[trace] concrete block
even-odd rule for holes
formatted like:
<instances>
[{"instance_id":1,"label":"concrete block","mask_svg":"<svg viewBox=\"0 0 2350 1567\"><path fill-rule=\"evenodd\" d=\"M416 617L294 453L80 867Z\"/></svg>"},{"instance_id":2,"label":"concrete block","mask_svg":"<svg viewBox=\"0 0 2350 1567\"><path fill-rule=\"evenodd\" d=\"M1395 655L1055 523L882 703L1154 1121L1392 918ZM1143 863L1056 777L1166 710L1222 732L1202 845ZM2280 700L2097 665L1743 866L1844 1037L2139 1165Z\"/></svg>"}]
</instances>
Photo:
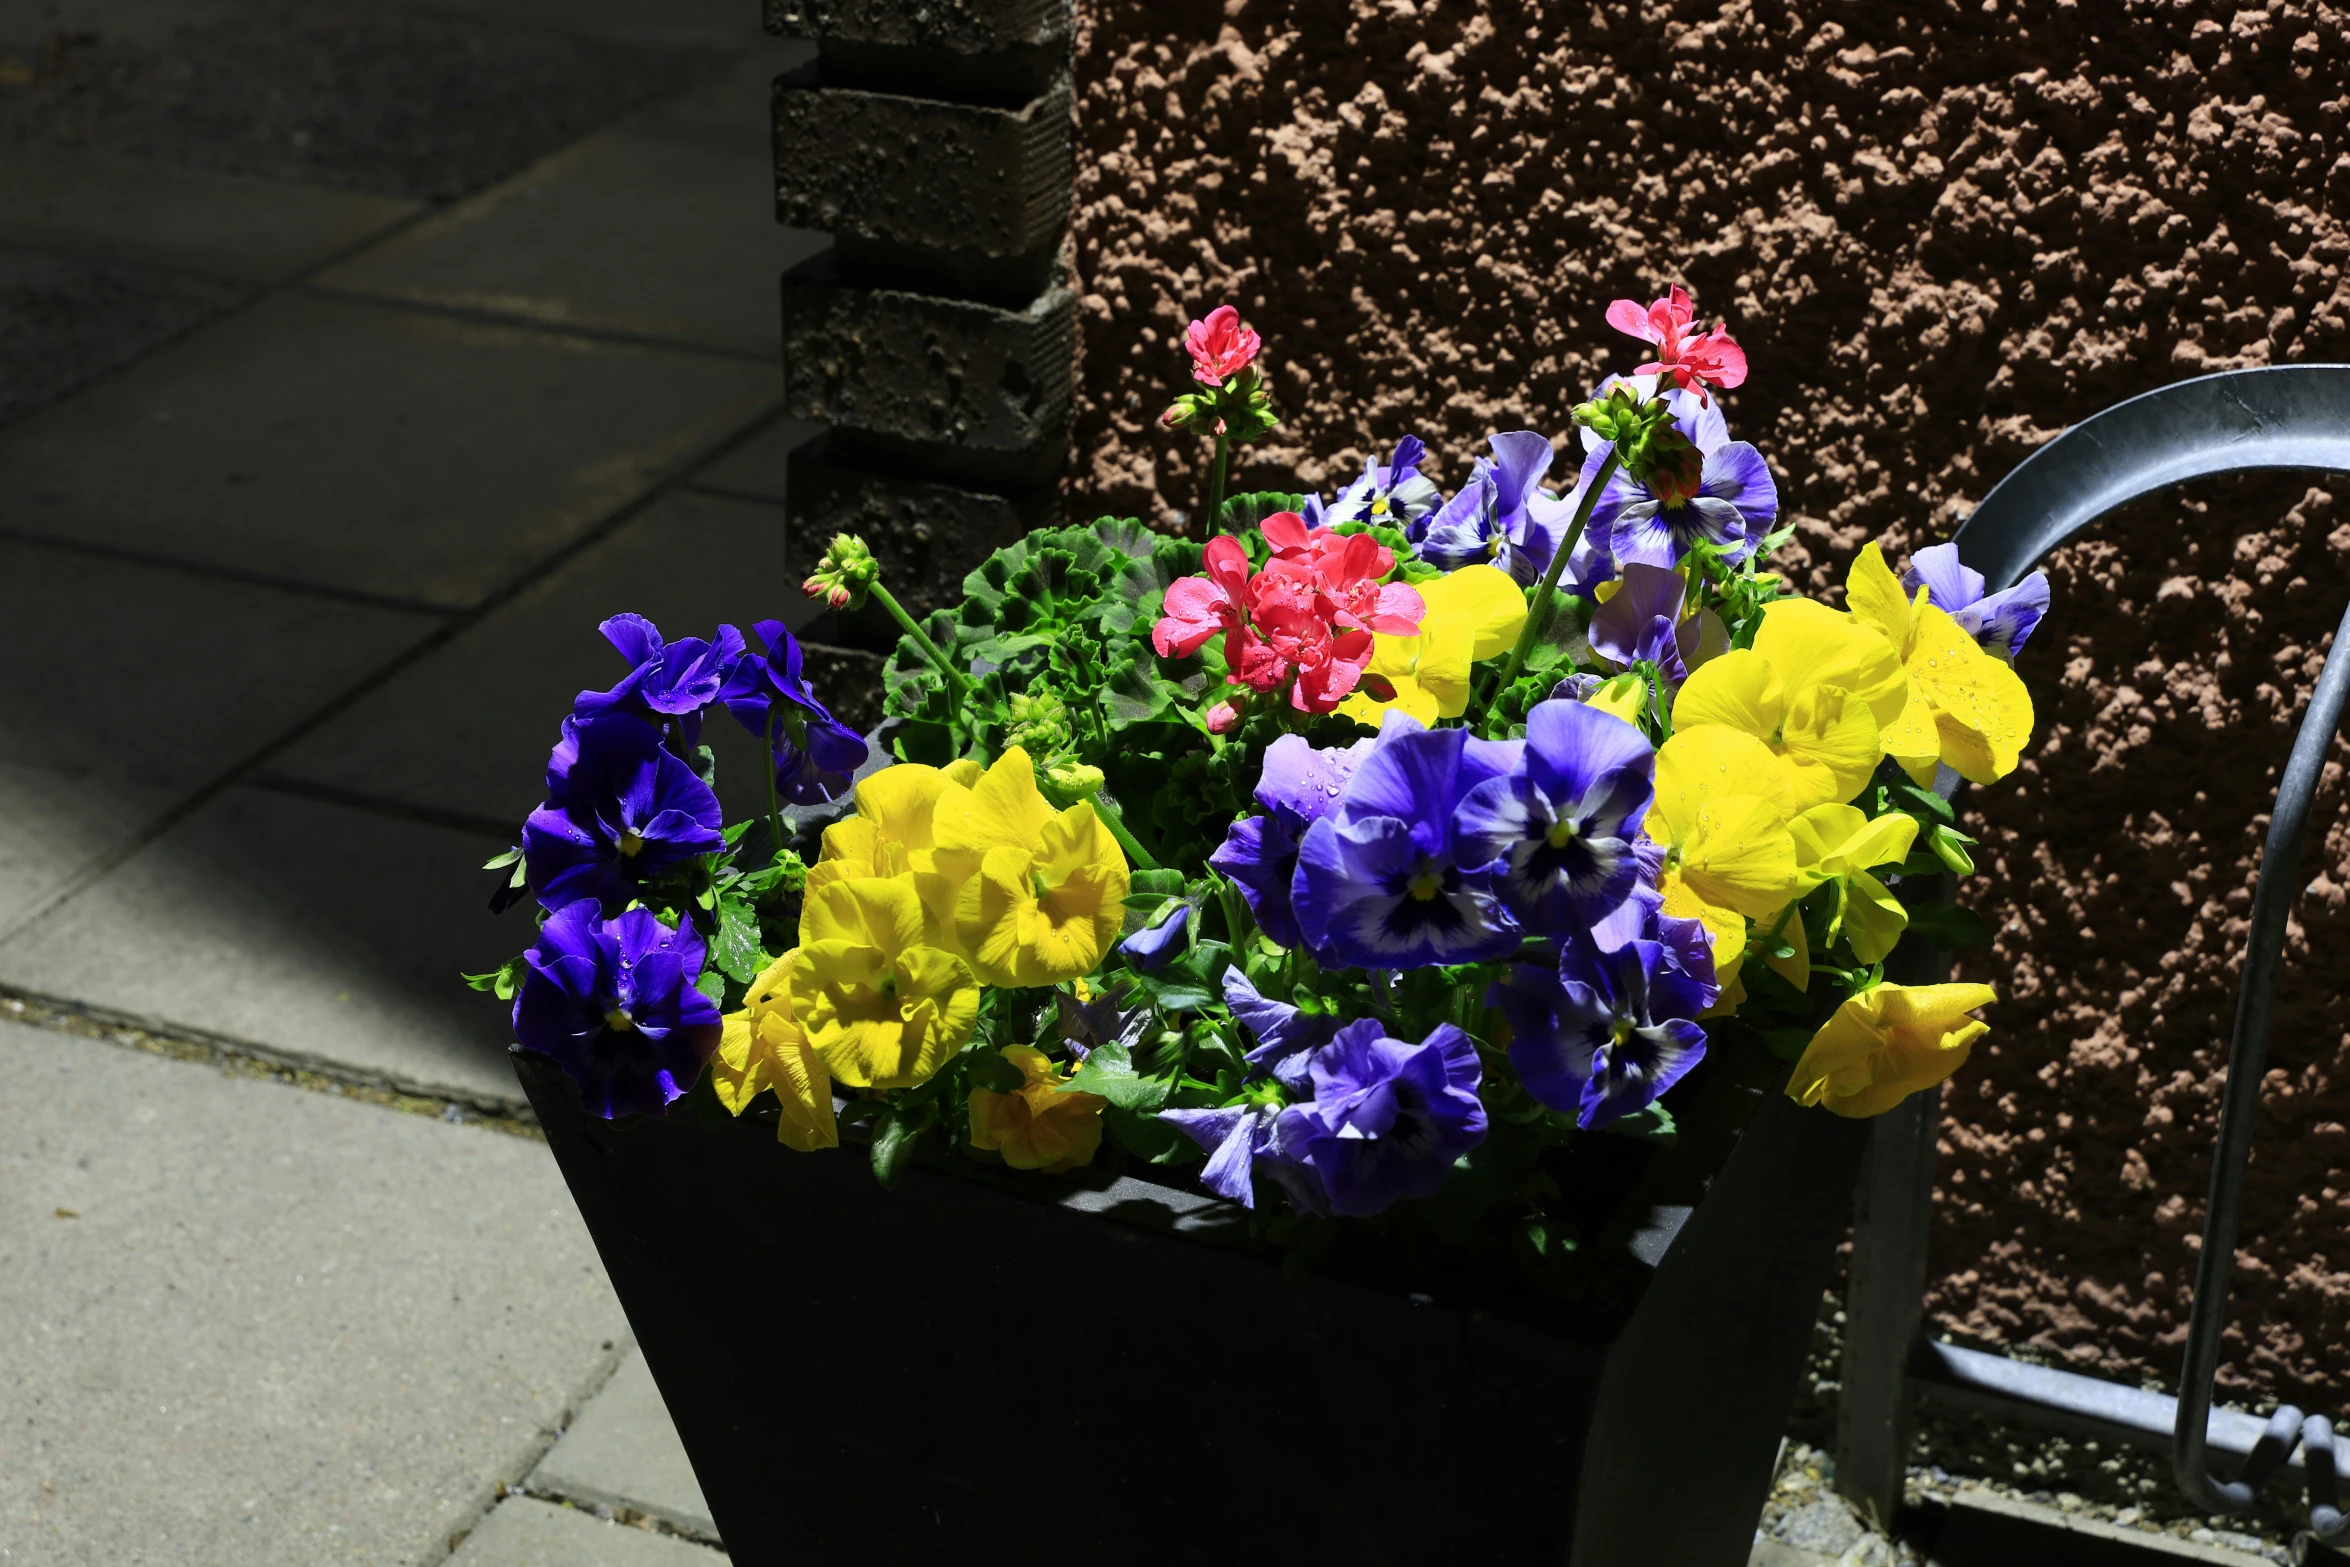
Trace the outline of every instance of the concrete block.
<instances>
[{"instance_id":1,"label":"concrete block","mask_svg":"<svg viewBox=\"0 0 2350 1567\"><path fill-rule=\"evenodd\" d=\"M592 1508L603 1507L644 1515L674 1529L714 1543L719 1537L691 1465L661 1395L640 1353L632 1349L607 1385L587 1405L529 1479L528 1489Z\"/></svg>"},{"instance_id":2,"label":"concrete block","mask_svg":"<svg viewBox=\"0 0 2350 1567\"><path fill-rule=\"evenodd\" d=\"M217 1038L286 1062L322 1066L362 1080L492 1106L516 1106L523 1097L505 1056L510 1030L504 1005L461 985L459 973L486 971L529 944L533 927L526 909L492 917L484 907L494 881L477 867L510 840L253 788L239 788L213 801L0 945L0 984L102 1008L166 1032Z\"/></svg>"},{"instance_id":3,"label":"concrete block","mask_svg":"<svg viewBox=\"0 0 2350 1567\"><path fill-rule=\"evenodd\" d=\"M821 237L762 222L770 174L765 123L769 80L805 50L769 45L755 57L691 94L575 143L502 185L445 211L320 277L326 288L605 330L773 360L778 330L772 279L821 248Z\"/></svg>"},{"instance_id":4,"label":"concrete block","mask_svg":"<svg viewBox=\"0 0 2350 1567\"><path fill-rule=\"evenodd\" d=\"M592 1513L516 1496L501 1503L450 1559L449 1567L724 1567L726 1556L692 1542L601 1519Z\"/></svg>"},{"instance_id":5,"label":"concrete block","mask_svg":"<svg viewBox=\"0 0 2350 1567\"><path fill-rule=\"evenodd\" d=\"M440 626L439 616L369 606L35 545L0 541L0 584L5 584L9 633L21 649L73 649L70 656L30 656L16 676L0 680L0 936L97 861L128 850L149 825Z\"/></svg>"},{"instance_id":6,"label":"concrete block","mask_svg":"<svg viewBox=\"0 0 2350 1567\"><path fill-rule=\"evenodd\" d=\"M420 209L416 202L315 186L164 167L105 155L32 146L0 147L0 244L177 267L220 278L263 283L282 280L328 259L406 220Z\"/></svg>"},{"instance_id":7,"label":"concrete block","mask_svg":"<svg viewBox=\"0 0 2350 1567\"><path fill-rule=\"evenodd\" d=\"M1070 210L1074 173L1070 94L1063 84L1017 108L949 102L823 84L817 71L803 71L777 81L774 99L777 216L785 224L860 237L1002 256L1029 256L1055 247Z\"/></svg>"},{"instance_id":8,"label":"concrete block","mask_svg":"<svg viewBox=\"0 0 2350 1567\"><path fill-rule=\"evenodd\" d=\"M1071 0L765 0L768 30L781 34L973 53L1061 43L1070 38L1075 24Z\"/></svg>"},{"instance_id":9,"label":"concrete block","mask_svg":"<svg viewBox=\"0 0 2350 1567\"><path fill-rule=\"evenodd\" d=\"M1059 491L1049 486L998 494L914 477L845 452L836 437L803 446L793 457L787 560L801 574L811 569L837 533L862 536L881 564L884 584L917 616L961 602L963 577L994 551L1036 527L1053 525L1059 518ZM894 648L899 630L885 612L870 607L854 621L868 634L845 637L857 646ZM834 626L852 624L849 616L835 615ZM827 639L843 640L842 632L832 631Z\"/></svg>"},{"instance_id":10,"label":"concrete block","mask_svg":"<svg viewBox=\"0 0 2350 1567\"><path fill-rule=\"evenodd\" d=\"M438 1562L505 1484L513 1485L615 1358L627 1324L544 1144L0 1022L0 1313L8 1372L0 1377L0 1549L11 1564L237 1563L241 1567Z\"/></svg>"},{"instance_id":11,"label":"concrete block","mask_svg":"<svg viewBox=\"0 0 2350 1567\"><path fill-rule=\"evenodd\" d=\"M679 492L665 497L522 595L340 713L271 765L272 773L323 790L475 818L509 834L541 799L546 758L578 690L608 688L626 668L595 627L621 610L646 614L670 637L709 636L721 621L743 628L769 616L800 627L817 613L785 558L782 504ZM758 741L721 710L710 715L703 734L718 756L720 799L737 821L766 808ZM836 692L820 679L815 689L829 701Z\"/></svg>"},{"instance_id":12,"label":"concrete block","mask_svg":"<svg viewBox=\"0 0 2350 1567\"><path fill-rule=\"evenodd\" d=\"M1075 298L1058 285L1017 310L889 288L856 287L822 258L786 276L783 292L785 411L793 417L888 437L1022 459L1034 480L1052 476L1060 465L1074 383Z\"/></svg>"},{"instance_id":13,"label":"concrete block","mask_svg":"<svg viewBox=\"0 0 2350 1567\"><path fill-rule=\"evenodd\" d=\"M473 605L774 408L777 392L772 364L596 342L351 301L286 293L219 323L0 433L0 472L8 473L10 530L447 608Z\"/></svg>"}]
</instances>

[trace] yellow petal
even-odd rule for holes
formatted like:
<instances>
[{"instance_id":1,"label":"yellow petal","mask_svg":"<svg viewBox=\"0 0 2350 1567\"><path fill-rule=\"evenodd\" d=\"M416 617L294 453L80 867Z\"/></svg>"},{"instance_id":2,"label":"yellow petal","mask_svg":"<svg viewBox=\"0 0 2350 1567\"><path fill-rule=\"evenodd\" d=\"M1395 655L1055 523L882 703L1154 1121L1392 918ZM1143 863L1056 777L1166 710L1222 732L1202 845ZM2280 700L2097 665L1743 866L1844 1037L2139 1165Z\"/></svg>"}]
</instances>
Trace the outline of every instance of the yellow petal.
<instances>
[{"instance_id":1,"label":"yellow petal","mask_svg":"<svg viewBox=\"0 0 2350 1567\"><path fill-rule=\"evenodd\" d=\"M1751 649L1729 650L1690 675L1674 701L1672 716L1676 730L1710 724L1725 726L1768 741L1785 719L1785 684L1771 662Z\"/></svg>"},{"instance_id":2,"label":"yellow petal","mask_svg":"<svg viewBox=\"0 0 2350 1567\"><path fill-rule=\"evenodd\" d=\"M1646 682L1638 674L1627 673L1614 676L1604 681L1584 700L1584 704L1637 726L1648 705L1649 689Z\"/></svg>"},{"instance_id":3,"label":"yellow petal","mask_svg":"<svg viewBox=\"0 0 2350 1567\"><path fill-rule=\"evenodd\" d=\"M877 844L874 874L895 874L925 862L933 847L933 820L937 802L950 783L945 772L924 765L902 763L882 769L856 785L856 819L870 823ZM829 853L832 829L827 829L826 842Z\"/></svg>"},{"instance_id":4,"label":"yellow petal","mask_svg":"<svg viewBox=\"0 0 2350 1567\"><path fill-rule=\"evenodd\" d=\"M1744 917L1730 909L1709 903L1688 886L1678 869L1665 871L1662 880L1662 912L1670 917L1699 920L1708 931L1718 975L1725 965L1735 965L1743 956L1747 942L1747 926Z\"/></svg>"},{"instance_id":5,"label":"yellow petal","mask_svg":"<svg viewBox=\"0 0 2350 1567\"><path fill-rule=\"evenodd\" d=\"M1438 635L1463 642L1470 662L1495 657L1511 649L1524 626L1528 611L1524 589L1505 572L1487 564L1472 564L1417 586L1425 607L1421 623L1423 636Z\"/></svg>"},{"instance_id":6,"label":"yellow petal","mask_svg":"<svg viewBox=\"0 0 2350 1567\"><path fill-rule=\"evenodd\" d=\"M1733 1014L1747 999L1742 979L1742 972L1747 953L1742 950L1733 954L1726 963L1717 958L1716 973L1721 992L1715 1003L1699 1012L1700 1017L1726 1016Z\"/></svg>"},{"instance_id":7,"label":"yellow petal","mask_svg":"<svg viewBox=\"0 0 2350 1567\"><path fill-rule=\"evenodd\" d=\"M1859 961L1872 965L1883 961L1891 953L1906 927L1908 915L1898 899L1867 870L1854 867L1845 870L1846 887L1842 931Z\"/></svg>"},{"instance_id":8,"label":"yellow petal","mask_svg":"<svg viewBox=\"0 0 2350 1567\"><path fill-rule=\"evenodd\" d=\"M1900 657L1907 654L1912 602L1887 563L1878 544L1872 542L1865 545L1847 573L1847 602L1854 617L1877 631Z\"/></svg>"},{"instance_id":9,"label":"yellow petal","mask_svg":"<svg viewBox=\"0 0 2350 1567\"><path fill-rule=\"evenodd\" d=\"M1036 787L1033 764L1023 747L1008 748L972 789L949 785L942 789L935 808L933 826L935 869L958 881L974 873L989 849L1000 847L1032 847L1055 814Z\"/></svg>"},{"instance_id":10,"label":"yellow petal","mask_svg":"<svg viewBox=\"0 0 2350 1567\"><path fill-rule=\"evenodd\" d=\"M1996 996L1989 986L1962 984L1910 987L1888 984L1849 997L1814 1037L1794 1069L1787 1088L1790 1097L1852 1117L1874 1116L1894 1107L1913 1092L1938 1085L1965 1061L1973 1043L1988 1031L1986 1024L1964 1017L1966 1010L1991 1003Z\"/></svg>"},{"instance_id":11,"label":"yellow petal","mask_svg":"<svg viewBox=\"0 0 2350 1567\"><path fill-rule=\"evenodd\" d=\"M1917 826L1915 819L1899 812L1872 819L1854 806L1829 803L1807 809L1788 823L1801 867L1824 878L1854 867L1870 867L1906 859L1914 842Z\"/></svg>"},{"instance_id":12,"label":"yellow petal","mask_svg":"<svg viewBox=\"0 0 2350 1567\"><path fill-rule=\"evenodd\" d=\"M1772 802L1756 795L1728 795L1709 800L1701 809L1695 828L1681 843L1679 873L1692 891L1708 903L1759 918L1775 912L1803 889L1806 881L1796 864L1794 847L1781 812Z\"/></svg>"},{"instance_id":13,"label":"yellow petal","mask_svg":"<svg viewBox=\"0 0 2350 1567\"><path fill-rule=\"evenodd\" d=\"M1873 713L1860 699L1835 686L1817 686L1798 691L1790 705L1774 748L1790 772L1789 801L1797 807L1850 800L1867 785L1881 756L1879 729Z\"/></svg>"},{"instance_id":14,"label":"yellow petal","mask_svg":"<svg viewBox=\"0 0 2350 1567\"><path fill-rule=\"evenodd\" d=\"M722 1034L718 1049L709 1066L714 1093L730 1114L737 1116L766 1086L766 1060L754 1054L755 1026L748 1010L728 1014L722 1021Z\"/></svg>"},{"instance_id":15,"label":"yellow petal","mask_svg":"<svg viewBox=\"0 0 2350 1567\"><path fill-rule=\"evenodd\" d=\"M1807 933L1800 911L1791 908L1760 922L1758 940L1764 943L1772 941L1770 933L1775 927L1780 930L1778 944L1792 949L1791 956L1779 958L1774 948L1763 953L1765 964L1786 979L1800 991L1807 991L1811 968Z\"/></svg>"},{"instance_id":16,"label":"yellow petal","mask_svg":"<svg viewBox=\"0 0 2350 1567\"><path fill-rule=\"evenodd\" d=\"M924 908L911 876L887 878L854 878L826 884L804 899L800 931L803 948L827 941L867 947L891 956L923 940Z\"/></svg>"},{"instance_id":17,"label":"yellow petal","mask_svg":"<svg viewBox=\"0 0 2350 1567\"><path fill-rule=\"evenodd\" d=\"M974 1088L969 1100L970 1140L973 1147L998 1152L1009 1167L1055 1173L1091 1162L1101 1142L1103 1097L1064 1089L1065 1080L1048 1059L1030 1046L1005 1046L1000 1053L1023 1071L1023 1086L1009 1094Z\"/></svg>"},{"instance_id":18,"label":"yellow petal","mask_svg":"<svg viewBox=\"0 0 2350 1567\"><path fill-rule=\"evenodd\" d=\"M781 1112L778 1124L778 1140L802 1153L840 1145L829 1076L820 1055L802 1038L779 1044L773 1052L773 1083Z\"/></svg>"},{"instance_id":19,"label":"yellow petal","mask_svg":"<svg viewBox=\"0 0 2350 1567\"><path fill-rule=\"evenodd\" d=\"M1949 615L1929 605L1921 615L1909 662L1910 673L1934 709L1941 759L1974 783L1991 783L2012 771L2031 735L2035 716L2028 690L2007 663L1985 652Z\"/></svg>"},{"instance_id":20,"label":"yellow petal","mask_svg":"<svg viewBox=\"0 0 2350 1567\"><path fill-rule=\"evenodd\" d=\"M1770 661L1786 683L1790 702L1802 690L1823 686L1839 687L1869 707L1880 728L1898 718L1908 699L1902 659L1891 645L1871 627L1814 600L1782 598L1764 607L1752 649Z\"/></svg>"},{"instance_id":21,"label":"yellow petal","mask_svg":"<svg viewBox=\"0 0 2350 1567\"><path fill-rule=\"evenodd\" d=\"M1762 793L1783 805L1785 774L1766 744L1752 735L1727 726L1710 724L1681 728L1659 748L1656 766L1655 806L1649 817L1652 835L1669 844L1693 828L1706 802L1723 796Z\"/></svg>"},{"instance_id":22,"label":"yellow petal","mask_svg":"<svg viewBox=\"0 0 2350 1567\"><path fill-rule=\"evenodd\" d=\"M876 822L863 816L849 816L827 826L823 833L819 864L840 867L840 874L885 875L881 855L882 834Z\"/></svg>"}]
</instances>

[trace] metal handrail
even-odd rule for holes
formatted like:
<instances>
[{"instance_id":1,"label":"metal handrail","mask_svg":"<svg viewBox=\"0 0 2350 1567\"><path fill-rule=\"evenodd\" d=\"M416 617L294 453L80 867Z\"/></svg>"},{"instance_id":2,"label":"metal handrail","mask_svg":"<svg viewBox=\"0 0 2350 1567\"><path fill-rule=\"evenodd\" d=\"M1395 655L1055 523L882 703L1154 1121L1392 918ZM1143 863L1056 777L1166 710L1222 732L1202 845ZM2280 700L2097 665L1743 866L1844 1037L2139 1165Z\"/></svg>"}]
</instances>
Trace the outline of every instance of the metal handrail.
<instances>
[{"instance_id":1,"label":"metal handrail","mask_svg":"<svg viewBox=\"0 0 2350 1567\"><path fill-rule=\"evenodd\" d=\"M2350 472L2350 366L2282 366L2221 373L2177 384L2117 404L2043 446L1992 489L1955 536L1962 561L1985 575L1987 592L2011 586L2048 553L2123 504L2188 479L2233 472L2282 469ZM2221 1481L2210 1472L2213 1396L2276 979L2308 812L2350 690L2350 611L2346 611L2286 765L2257 880L2179 1396L2170 1418L2175 1477L2188 1498L2211 1512L2240 1512L2297 1451L2308 1480L2312 1532L2329 1539L2350 1527L2336 1501L2333 1430L2328 1420L2282 1405L2250 1446L2234 1479ZM1846 1393L1873 1407L1846 1412L1842 1447L1873 1437L1897 1450L1856 1465L1845 1489L1888 1521L1898 1499L1907 1443L1906 1371L1886 1356L1908 1353L1919 1320L1936 1098L1920 1095L1884 1122L1862 1201L1855 1261ZM1926 1362L1938 1381L1963 1380L1974 1398L2015 1407L2086 1412L2114 1401L2096 1396L2093 1379L2013 1363L2003 1379L1931 1345ZM2148 1423L2135 1405L2127 1416L2107 1410L2094 1418L2126 1430Z\"/></svg>"}]
</instances>

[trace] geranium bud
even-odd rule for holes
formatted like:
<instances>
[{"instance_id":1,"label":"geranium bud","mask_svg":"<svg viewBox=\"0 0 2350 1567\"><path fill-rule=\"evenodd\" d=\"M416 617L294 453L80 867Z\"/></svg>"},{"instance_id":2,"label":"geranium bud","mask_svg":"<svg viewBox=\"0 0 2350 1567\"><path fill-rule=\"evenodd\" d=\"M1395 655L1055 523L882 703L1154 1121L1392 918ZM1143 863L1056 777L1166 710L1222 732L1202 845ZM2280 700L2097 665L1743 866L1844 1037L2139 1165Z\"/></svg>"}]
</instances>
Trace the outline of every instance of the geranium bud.
<instances>
[{"instance_id":1,"label":"geranium bud","mask_svg":"<svg viewBox=\"0 0 2350 1567\"><path fill-rule=\"evenodd\" d=\"M802 588L809 597L822 597L830 609L851 608L860 603L879 575L879 564L864 541L855 535L843 533L837 535Z\"/></svg>"},{"instance_id":2,"label":"geranium bud","mask_svg":"<svg viewBox=\"0 0 2350 1567\"><path fill-rule=\"evenodd\" d=\"M1643 481L1665 506L1680 506L1699 493L1703 475L1703 455L1696 446L1669 425L1654 432L1633 459L1636 477Z\"/></svg>"},{"instance_id":3,"label":"geranium bud","mask_svg":"<svg viewBox=\"0 0 2350 1567\"><path fill-rule=\"evenodd\" d=\"M1204 725L1210 733L1220 735L1229 733L1237 727L1241 720L1241 713L1229 700L1217 703L1208 709L1204 716Z\"/></svg>"}]
</instances>

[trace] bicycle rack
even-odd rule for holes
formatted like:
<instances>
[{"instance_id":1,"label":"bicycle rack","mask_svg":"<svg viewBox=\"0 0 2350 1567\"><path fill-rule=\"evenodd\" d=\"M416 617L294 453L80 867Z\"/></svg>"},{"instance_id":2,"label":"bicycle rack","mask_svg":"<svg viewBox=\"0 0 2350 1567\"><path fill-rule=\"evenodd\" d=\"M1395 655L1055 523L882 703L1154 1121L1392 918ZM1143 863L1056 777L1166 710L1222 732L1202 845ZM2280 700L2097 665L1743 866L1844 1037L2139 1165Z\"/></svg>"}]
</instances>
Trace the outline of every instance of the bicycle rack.
<instances>
[{"instance_id":1,"label":"bicycle rack","mask_svg":"<svg viewBox=\"0 0 2350 1567\"><path fill-rule=\"evenodd\" d=\"M2350 1528L2336 1500L2334 1432L2327 1419L2283 1405L2268 1421L2211 1407L2275 985L2308 811L2350 690L2350 609L2346 611L2287 761L2258 876L2178 1398L1943 1343L1921 1334L1938 1094L1920 1094L1876 1122L1857 1197L1836 1454L1837 1488L1887 1526L1903 1496L1913 1390L1925 1385L1949 1403L2099 1438L2170 1446L2181 1492L2211 1513L2240 1512L2284 1466L2305 1470L2313 1534L2330 1539ZM2012 585L2048 553L2118 506L2183 480L2226 473L2281 469L2350 473L2350 366L2280 366L2222 373L2180 383L2115 405L2044 445L1993 488L1956 535L1960 556L1994 591ZM2215 1454L2234 1472L2225 1479L2212 1471Z\"/></svg>"}]
</instances>

